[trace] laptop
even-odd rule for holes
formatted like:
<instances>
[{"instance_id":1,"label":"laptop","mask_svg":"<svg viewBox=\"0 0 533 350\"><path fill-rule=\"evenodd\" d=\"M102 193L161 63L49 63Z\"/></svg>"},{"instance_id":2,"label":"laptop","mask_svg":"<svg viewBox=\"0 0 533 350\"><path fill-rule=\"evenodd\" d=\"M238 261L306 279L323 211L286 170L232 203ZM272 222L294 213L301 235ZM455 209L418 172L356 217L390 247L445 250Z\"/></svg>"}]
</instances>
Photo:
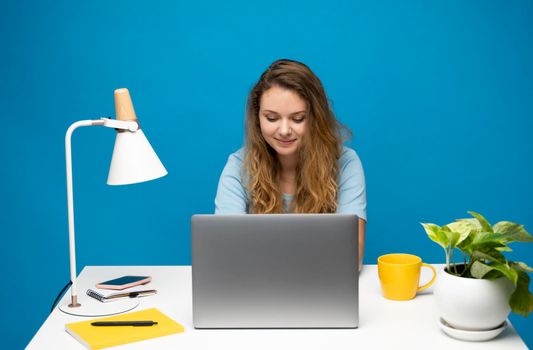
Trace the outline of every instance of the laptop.
<instances>
[{"instance_id":1,"label":"laptop","mask_svg":"<svg viewBox=\"0 0 533 350\"><path fill-rule=\"evenodd\" d=\"M193 323L195 328L356 328L358 323L358 218L355 214L248 214L244 215L193 215L191 221L193 309Z\"/></svg>"}]
</instances>

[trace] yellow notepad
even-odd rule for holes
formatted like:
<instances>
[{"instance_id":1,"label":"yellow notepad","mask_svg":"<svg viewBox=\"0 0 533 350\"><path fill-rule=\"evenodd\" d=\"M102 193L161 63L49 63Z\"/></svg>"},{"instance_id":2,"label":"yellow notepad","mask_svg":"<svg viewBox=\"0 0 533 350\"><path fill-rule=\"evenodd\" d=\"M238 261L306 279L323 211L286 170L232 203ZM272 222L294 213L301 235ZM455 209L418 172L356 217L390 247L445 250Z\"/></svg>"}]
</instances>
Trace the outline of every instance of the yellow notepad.
<instances>
[{"instance_id":1,"label":"yellow notepad","mask_svg":"<svg viewBox=\"0 0 533 350\"><path fill-rule=\"evenodd\" d=\"M89 349L101 349L114 346L183 332L184 327L159 311L157 308L152 308L141 311L123 314L115 316L67 324L65 326L66 331L86 347ZM101 327L91 325L92 322L101 321L128 321L131 320L151 320L159 323L153 326L107 326Z\"/></svg>"}]
</instances>

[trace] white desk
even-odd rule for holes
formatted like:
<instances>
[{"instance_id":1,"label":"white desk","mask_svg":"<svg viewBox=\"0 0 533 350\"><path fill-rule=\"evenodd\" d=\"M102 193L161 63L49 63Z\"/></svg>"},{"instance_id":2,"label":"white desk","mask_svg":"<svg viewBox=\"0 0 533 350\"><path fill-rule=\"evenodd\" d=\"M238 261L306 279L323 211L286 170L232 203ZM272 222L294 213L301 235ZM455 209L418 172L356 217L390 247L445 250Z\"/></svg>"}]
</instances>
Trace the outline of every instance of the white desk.
<instances>
[{"instance_id":1,"label":"white desk","mask_svg":"<svg viewBox=\"0 0 533 350\"><path fill-rule=\"evenodd\" d=\"M97 282L128 274L151 275L154 281L149 285L159 291L157 295L140 299L141 303L134 311L155 307L187 328L184 333L144 341L116 347L122 349L250 349L375 349L395 348L400 349L485 349L528 349L512 325L496 338L488 342L473 343L455 340L442 333L437 324L437 313L431 289L409 301L390 301L382 297L375 264L364 267L360 280L360 325L358 329L244 330L195 330L192 323L191 266L128 266L113 267L93 266L84 268L79 277L79 292L85 291ZM82 345L64 331L64 324L84 320L86 318L67 315L56 309L47 319L28 345L27 349L85 349ZM423 274L420 281L424 281L428 278ZM63 302L70 296L67 292Z\"/></svg>"}]
</instances>

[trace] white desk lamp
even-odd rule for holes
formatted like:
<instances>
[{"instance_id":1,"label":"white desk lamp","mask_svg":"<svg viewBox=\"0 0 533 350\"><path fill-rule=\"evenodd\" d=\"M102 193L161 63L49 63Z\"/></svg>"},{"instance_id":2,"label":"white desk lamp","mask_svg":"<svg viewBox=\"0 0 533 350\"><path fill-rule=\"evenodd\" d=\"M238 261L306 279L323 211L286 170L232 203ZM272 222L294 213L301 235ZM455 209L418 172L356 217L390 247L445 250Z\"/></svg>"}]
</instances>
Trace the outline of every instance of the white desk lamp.
<instances>
[{"instance_id":1,"label":"white desk lamp","mask_svg":"<svg viewBox=\"0 0 533 350\"><path fill-rule=\"evenodd\" d=\"M76 128L87 126L102 126L116 129L117 134L112 158L107 183L111 185L123 185L137 183L152 180L166 175L167 172L139 126L128 90L123 88L114 91L116 114L116 120L105 118L95 120L84 120L73 123L67 130L65 138L68 212L69 241L71 288L71 303L60 304L59 308L65 313L82 316L100 316L121 313L135 308L139 303L134 299L109 303L102 303L86 295L82 306L78 301L75 242L72 172L71 143L71 135Z\"/></svg>"}]
</instances>

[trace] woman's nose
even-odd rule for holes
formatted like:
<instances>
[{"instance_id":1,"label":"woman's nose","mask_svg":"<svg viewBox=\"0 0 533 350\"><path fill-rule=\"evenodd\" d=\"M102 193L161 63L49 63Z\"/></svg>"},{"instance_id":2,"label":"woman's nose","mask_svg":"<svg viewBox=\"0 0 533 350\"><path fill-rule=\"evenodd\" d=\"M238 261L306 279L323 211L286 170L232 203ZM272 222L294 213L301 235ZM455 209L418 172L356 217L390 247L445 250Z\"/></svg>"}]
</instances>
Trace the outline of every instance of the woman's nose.
<instances>
[{"instance_id":1,"label":"woman's nose","mask_svg":"<svg viewBox=\"0 0 533 350\"><path fill-rule=\"evenodd\" d=\"M292 132L289 121L285 120L282 120L280 128L280 134L283 136L289 136Z\"/></svg>"}]
</instances>

